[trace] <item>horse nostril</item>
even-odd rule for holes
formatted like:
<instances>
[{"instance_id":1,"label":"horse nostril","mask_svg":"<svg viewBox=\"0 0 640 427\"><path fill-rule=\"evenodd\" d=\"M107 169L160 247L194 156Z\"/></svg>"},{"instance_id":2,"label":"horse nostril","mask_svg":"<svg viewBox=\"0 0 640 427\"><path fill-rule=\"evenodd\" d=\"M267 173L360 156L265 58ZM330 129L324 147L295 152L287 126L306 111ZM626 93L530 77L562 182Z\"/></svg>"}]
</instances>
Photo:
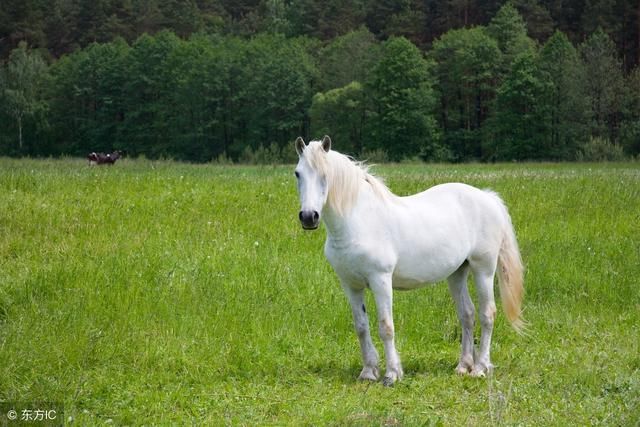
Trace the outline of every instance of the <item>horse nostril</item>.
<instances>
[{"instance_id":1,"label":"horse nostril","mask_svg":"<svg viewBox=\"0 0 640 427\"><path fill-rule=\"evenodd\" d=\"M314 210L313 215L314 222L317 222L319 219L319 214L316 210L315 212Z\"/></svg>"},{"instance_id":2,"label":"horse nostril","mask_svg":"<svg viewBox=\"0 0 640 427\"><path fill-rule=\"evenodd\" d=\"M303 221L303 213L301 210L299 213L299 220L302 221Z\"/></svg>"}]
</instances>

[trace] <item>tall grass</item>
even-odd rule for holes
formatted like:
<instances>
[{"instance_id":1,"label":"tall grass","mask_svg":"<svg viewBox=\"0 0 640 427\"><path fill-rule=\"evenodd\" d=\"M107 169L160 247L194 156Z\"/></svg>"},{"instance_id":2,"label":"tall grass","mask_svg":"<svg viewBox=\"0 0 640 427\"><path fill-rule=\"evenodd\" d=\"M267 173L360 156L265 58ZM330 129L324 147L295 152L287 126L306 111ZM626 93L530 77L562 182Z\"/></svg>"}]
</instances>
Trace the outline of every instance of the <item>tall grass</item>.
<instances>
[{"instance_id":1,"label":"tall grass","mask_svg":"<svg viewBox=\"0 0 640 427\"><path fill-rule=\"evenodd\" d=\"M296 220L298 204L291 167L230 167L126 160L112 167L91 168L79 160L0 160L0 401L44 401L64 403L66 421L72 424L304 424L388 425L592 424L631 425L640 423L640 265L640 171L636 164L549 165L381 166L374 169L397 194L410 194L440 182L461 181L498 191L510 208L526 267L525 317L531 325L528 338L518 337L499 313L492 350L496 373L486 381L454 376L458 353L460 329L446 285L395 295L397 344L405 366L405 379L392 389L356 382L360 361L348 304L322 252L324 231L302 232Z\"/></svg>"}]
</instances>

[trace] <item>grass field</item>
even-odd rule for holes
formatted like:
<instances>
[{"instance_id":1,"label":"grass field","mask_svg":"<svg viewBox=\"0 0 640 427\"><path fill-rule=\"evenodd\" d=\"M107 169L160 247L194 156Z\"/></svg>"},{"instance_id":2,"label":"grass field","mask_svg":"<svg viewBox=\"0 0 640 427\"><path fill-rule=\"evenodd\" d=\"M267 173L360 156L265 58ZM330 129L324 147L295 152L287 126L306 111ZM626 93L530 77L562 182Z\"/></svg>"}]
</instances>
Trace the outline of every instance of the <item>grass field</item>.
<instances>
[{"instance_id":1,"label":"grass field","mask_svg":"<svg viewBox=\"0 0 640 427\"><path fill-rule=\"evenodd\" d=\"M530 324L529 336L520 337L509 327L499 307L491 355L497 369L489 379L475 379L455 376L460 330L446 284L394 295L397 343L405 367L405 379L393 388L355 381L360 369L360 357L348 304L322 252L325 231L303 232L298 223L293 167L233 167L125 160L112 167L90 168L81 160L0 160L0 402L54 402L63 404L68 425L194 424L199 425L640 425L640 164L407 165L374 167L396 194L410 194L441 182L460 181L499 192L510 208L526 268L525 316Z\"/></svg>"}]
</instances>

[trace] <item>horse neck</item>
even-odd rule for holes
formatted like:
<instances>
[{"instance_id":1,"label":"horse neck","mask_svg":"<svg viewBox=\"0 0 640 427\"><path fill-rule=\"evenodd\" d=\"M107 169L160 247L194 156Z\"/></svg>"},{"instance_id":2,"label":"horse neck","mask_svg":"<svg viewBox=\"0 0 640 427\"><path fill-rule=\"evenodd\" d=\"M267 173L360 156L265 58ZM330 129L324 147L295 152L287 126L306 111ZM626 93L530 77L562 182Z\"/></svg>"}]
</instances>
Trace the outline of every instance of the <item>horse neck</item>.
<instances>
[{"instance_id":1,"label":"horse neck","mask_svg":"<svg viewBox=\"0 0 640 427\"><path fill-rule=\"evenodd\" d=\"M340 242L343 240L348 240L352 233L351 232L352 228L349 219L350 214L346 215L339 215L330 205L325 205L322 214L322 219L325 224L327 235L327 239L336 242Z\"/></svg>"},{"instance_id":2,"label":"horse neck","mask_svg":"<svg viewBox=\"0 0 640 427\"><path fill-rule=\"evenodd\" d=\"M338 210L328 202L324 207L322 213L322 217L326 227L328 236L335 241L351 238L358 234L361 227L366 220L386 208L385 204L373 190L373 189L363 178L359 183L357 195L352 205L347 209Z\"/></svg>"},{"instance_id":3,"label":"horse neck","mask_svg":"<svg viewBox=\"0 0 640 427\"><path fill-rule=\"evenodd\" d=\"M370 215L382 214L387 207L387 203L393 199L394 195L378 180L342 154L330 152L330 163L329 196L323 210L323 216L329 234L335 237L351 235L359 229L358 225Z\"/></svg>"}]
</instances>

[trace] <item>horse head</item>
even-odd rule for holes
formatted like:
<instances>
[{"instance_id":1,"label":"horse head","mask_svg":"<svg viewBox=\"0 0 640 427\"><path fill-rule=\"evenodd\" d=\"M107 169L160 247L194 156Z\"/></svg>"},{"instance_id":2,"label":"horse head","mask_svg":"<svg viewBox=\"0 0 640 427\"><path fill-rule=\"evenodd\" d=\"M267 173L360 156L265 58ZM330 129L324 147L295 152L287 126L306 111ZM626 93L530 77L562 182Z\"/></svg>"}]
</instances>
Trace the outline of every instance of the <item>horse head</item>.
<instances>
[{"instance_id":1,"label":"horse head","mask_svg":"<svg viewBox=\"0 0 640 427\"><path fill-rule=\"evenodd\" d=\"M318 228L321 217L322 210L327 200L328 190L327 173L326 166L327 162L326 155L331 149L331 139L325 135L321 141L312 141L307 145L301 137L298 137L295 142L295 147L299 157L299 160L295 170L295 175L297 179L297 187L300 200L301 208L299 212L299 219L303 228L308 230L312 230Z\"/></svg>"}]
</instances>

